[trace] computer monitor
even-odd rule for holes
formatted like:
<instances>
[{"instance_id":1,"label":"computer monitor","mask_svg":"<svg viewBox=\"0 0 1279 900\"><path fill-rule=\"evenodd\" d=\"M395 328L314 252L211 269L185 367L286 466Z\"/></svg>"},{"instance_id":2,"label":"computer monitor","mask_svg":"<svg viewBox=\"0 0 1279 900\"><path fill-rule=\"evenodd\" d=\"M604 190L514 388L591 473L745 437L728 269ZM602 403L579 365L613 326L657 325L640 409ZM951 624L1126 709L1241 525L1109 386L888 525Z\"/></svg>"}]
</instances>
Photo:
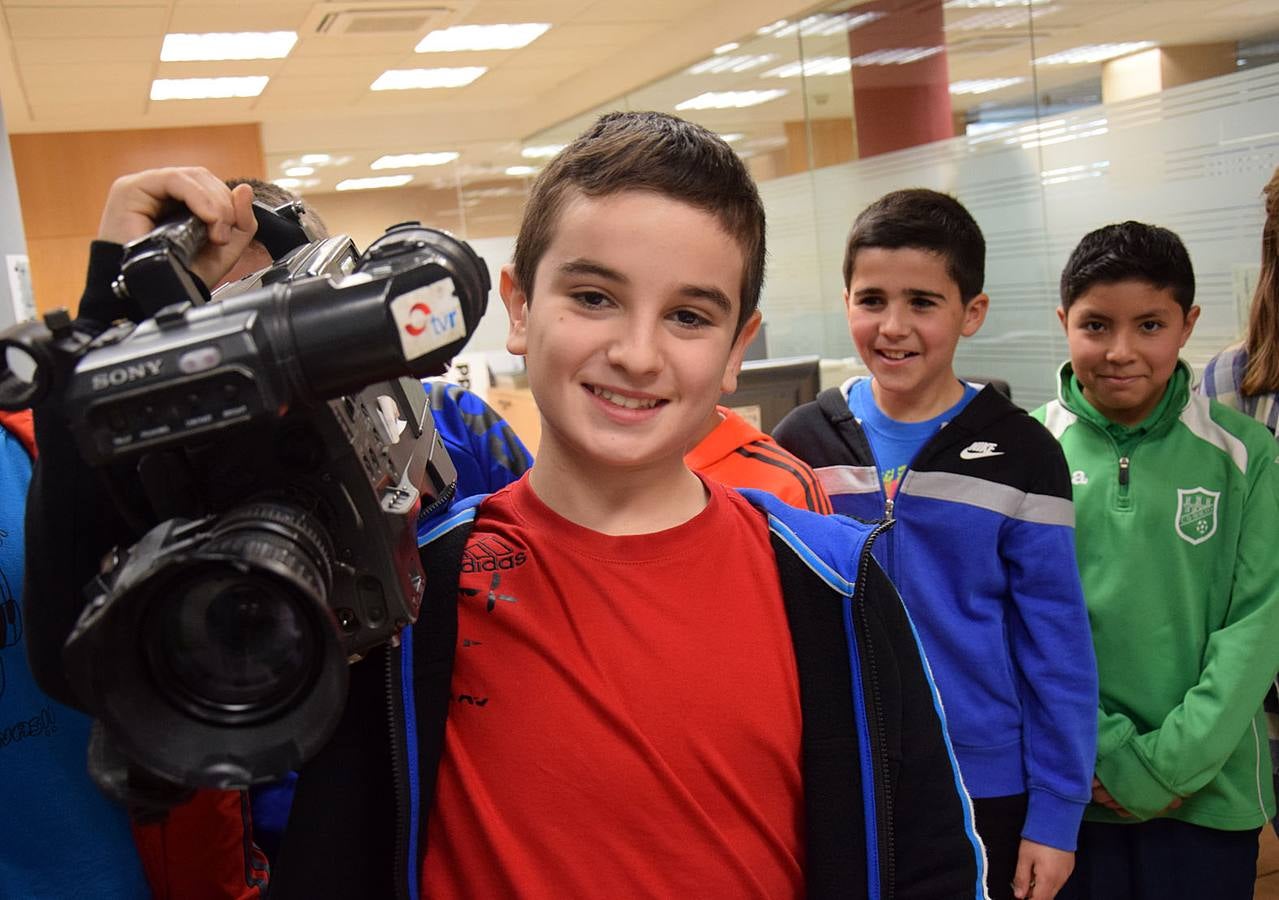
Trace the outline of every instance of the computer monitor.
<instances>
[{"instance_id":1,"label":"computer monitor","mask_svg":"<svg viewBox=\"0 0 1279 900\"><path fill-rule=\"evenodd\" d=\"M746 361L739 375L736 392L722 395L720 403L734 410L763 431L769 433L785 415L797 406L815 399L820 386L820 357L808 356Z\"/></svg>"}]
</instances>

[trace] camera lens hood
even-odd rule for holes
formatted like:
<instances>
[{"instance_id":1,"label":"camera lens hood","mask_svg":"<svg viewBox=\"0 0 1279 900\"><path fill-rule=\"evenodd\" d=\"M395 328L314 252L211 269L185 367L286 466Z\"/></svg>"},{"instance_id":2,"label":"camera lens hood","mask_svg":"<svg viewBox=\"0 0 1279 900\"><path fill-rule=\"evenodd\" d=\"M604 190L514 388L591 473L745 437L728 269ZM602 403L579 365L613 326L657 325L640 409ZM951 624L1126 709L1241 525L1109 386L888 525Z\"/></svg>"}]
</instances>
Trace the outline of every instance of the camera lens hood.
<instances>
[{"instance_id":1,"label":"camera lens hood","mask_svg":"<svg viewBox=\"0 0 1279 900\"><path fill-rule=\"evenodd\" d=\"M216 533L210 539L207 522L168 521L149 531L109 577L85 611L63 650L69 679L126 754L144 768L174 782L200 787L231 788L280 779L326 743L340 718L347 693L348 667L331 614L295 555L279 552L287 539L249 550L243 540L234 547L219 546ZM279 652L293 652L294 660L286 665L276 658Z\"/></svg>"}]
</instances>

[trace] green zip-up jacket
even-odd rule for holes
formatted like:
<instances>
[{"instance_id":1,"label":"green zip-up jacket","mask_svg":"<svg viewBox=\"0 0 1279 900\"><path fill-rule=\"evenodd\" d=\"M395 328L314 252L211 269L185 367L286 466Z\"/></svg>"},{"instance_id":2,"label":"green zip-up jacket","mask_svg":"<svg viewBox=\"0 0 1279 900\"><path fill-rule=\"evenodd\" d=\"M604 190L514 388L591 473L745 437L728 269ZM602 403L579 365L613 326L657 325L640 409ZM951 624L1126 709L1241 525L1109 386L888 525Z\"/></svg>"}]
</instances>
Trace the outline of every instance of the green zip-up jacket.
<instances>
[{"instance_id":1,"label":"green zip-up jacket","mask_svg":"<svg viewBox=\"0 0 1279 900\"><path fill-rule=\"evenodd\" d=\"M1032 413L1060 440L1072 475L1077 556L1096 650L1100 693L1097 776L1115 799L1138 819L1154 818L1179 796L1185 803L1163 815L1210 828L1239 831L1260 826L1275 813L1262 700L1279 664L1279 445L1263 426L1231 408L1189 393L1190 369L1180 362L1159 405L1143 423L1130 428L1107 421L1084 399L1068 363L1060 370L1058 399ZM1095 803L1085 813L1087 821L1129 822Z\"/></svg>"}]
</instances>

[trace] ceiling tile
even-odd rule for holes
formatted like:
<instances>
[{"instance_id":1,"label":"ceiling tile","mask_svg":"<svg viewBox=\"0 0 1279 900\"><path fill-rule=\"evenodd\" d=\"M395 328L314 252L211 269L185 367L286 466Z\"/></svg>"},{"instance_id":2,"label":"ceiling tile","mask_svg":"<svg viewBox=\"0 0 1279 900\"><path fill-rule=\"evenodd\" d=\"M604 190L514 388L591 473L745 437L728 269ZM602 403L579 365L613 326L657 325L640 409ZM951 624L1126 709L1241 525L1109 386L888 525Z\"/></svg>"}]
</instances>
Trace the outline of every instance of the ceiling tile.
<instances>
[{"instance_id":1,"label":"ceiling tile","mask_svg":"<svg viewBox=\"0 0 1279 900\"><path fill-rule=\"evenodd\" d=\"M75 130L96 130L110 126L110 120L104 120L101 100L88 101L81 97L73 100L61 100L51 99L31 104L32 119L38 126L34 131L53 130L48 127L50 123L59 123L59 130L68 130L60 126L64 123L83 123ZM118 99L112 101L113 115L141 118L146 112L146 101L144 97Z\"/></svg>"},{"instance_id":2,"label":"ceiling tile","mask_svg":"<svg viewBox=\"0 0 1279 900\"><path fill-rule=\"evenodd\" d=\"M533 97L578 74L579 68L574 66L524 67L511 66L487 73L471 85L469 89L471 98Z\"/></svg>"},{"instance_id":3,"label":"ceiling tile","mask_svg":"<svg viewBox=\"0 0 1279 900\"><path fill-rule=\"evenodd\" d=\"M182 5L174 9L168 28L170 32L185 33L295 30L300 28L313 3L283 3L277 2L263 2L241 5Z\"/></svg>"},{"instance_id":4,"label":"ceiling tile","mask_svg":"<svg viewBox=\"0 0 1279 900\"><path fill-rule=\"evenodd\" d=\"M582 11L593 5L591 0L537 0L536 4L525 0L479 0L460 21L467 24L515 24L529 22L544 22L556 24L575 20Z\"/></svg>"},{"instance_id":5,"label":"ceiling tile","mask_svg":"<svg viewBox=\"0 0 1279 900\"><path fill-rule=\"evenodd\" d=\"M77 38L92 37L101 38L132 37L163 34L168 14L167 8L117 5L113 8L58 6L46 4L36 8L7 8L6 17L11 37L16 40L31 38Z\"/></svg>"},{"instance_id":6,"label":"ceiling tile","mask_svg":"<svg viewBox=\"0 0 1279 900\"><path fill-rule=\"evenodd\" d=\"M15 57L20 66L61 63L106 63L122 61L141 61L158 62L163 38L157 35L148 37L117 38L107 42L94 38L37 38L13 41Z\"/></svg>"},{"instance_id":7,"label":"ceiling tile","mask_svg":"<svg viewBox=\"0 0 1279 900\"><path fill-rule=\"evenodd\" d=\"M528 49L535 47L541 51L577 48L587 48L604 46L621 47L637 43L662 28L662 23L645 22L625 25L568 25L549 31Z\"/></svg>"},{"instance_id":8,"label":"ceiling tile","mask_svg":"<svg viewBox=\"0 0 1279 900\"><path fill-rule=\"evenodd\" d=\"M91 91L96 95L121 85L142 84L149 86L151 78L152 64L144 62L117 62L113 63L87 63L76 65L62 64L58 65L42 64L29 65L22 67L28 95L33 97L42 91L58 91L65 89L80 91Z\"/></svg>"},{"instance_id":9,"label":"ceiling tile","mask_svg":"<svg viewBox=\"0 0 1279 900\"><path fill-rule=\"evenodd\" d=\"M687 17L699 9L713 5L712 0L645 0L641 3L620 3L615 0L600 0L576 16L575 21L581 23L629 23L647 21L679 20Z\"/></svg>"},{"instance_id":10,"label":"ceiling tile","mask_svg":"<svg viewBox=\"0 0 1279 900\"><path fill-rule=\"evenodd\" d=\"M163 62L156 64L156 77L175 79L184 78L204 78L261 75L273 76L283 68L285 61L277 59L254 60L201 61L187 62Z\"/></svg>"}]
</instances>

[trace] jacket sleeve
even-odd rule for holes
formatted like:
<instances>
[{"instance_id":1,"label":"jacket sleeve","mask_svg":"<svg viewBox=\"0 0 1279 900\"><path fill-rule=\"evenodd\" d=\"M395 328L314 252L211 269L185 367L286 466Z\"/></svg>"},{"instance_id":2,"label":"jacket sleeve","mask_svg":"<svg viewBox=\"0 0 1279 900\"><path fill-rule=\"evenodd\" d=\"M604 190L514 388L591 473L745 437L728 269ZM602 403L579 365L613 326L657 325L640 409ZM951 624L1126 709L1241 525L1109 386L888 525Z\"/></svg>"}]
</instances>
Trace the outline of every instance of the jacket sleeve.
<instances>
[{"instance_id":1,"label":"jacket sleeve","mask_svg":"<svg viewBox=\"0 0 1279 900\"><path fill-rule=\"evenodd\" d=\"M1279 462L1273 447L1255 456L1241 524L1226 621L1207 640L1199 680L1153 731L1139 734L1133 721L1117 711L1100 709L1097 775L1119 803L1139 818L1150 818L1164 809L1174 798L1190 796L1216 777L1256 715L1279 663L1275 635L1279 633L1279 579L1276 575L1274 537L1279 531Z\"/></svg>"},{"instance_id":2,"label":"jacket sleeve","mask_svg":"<svg viewBox=\"0 0 1279 900\"><path fill-rule=\"evenodd\" d=\"M1028 789L1028 809L1021 836L1062 850L1074 851L1080 819L1090 798L1096 754L1098 678L1090 627L1076 562L1073 526L1074 518L1068 469L1059 444L1044 432L1042 464L1021 503L1000 528L999 549L1009 590L1008 641L1022 699L1023 753Z\"/></svg>"},{"instance_id":3,"label":"jacket sleeve","mask_svg":"<svg viewBox=\"0 0 1279 900\"><path fill-rule=\"evenodd\" d=\"M35 433L39 453L34 465L26 512L24 611L28 655L33 675L43 691L68 706L82 707L63 674L61 650L84 604L83 586L97 574L101 557L115 544L128 541L131 533L99 476L82 461L66 423L56 412L47 407L35 409ZM85 294L80 303L80 322L92 328L133 312L112 295L109 284L119 268L121 252L119 245L93 242Z\"/></svg>"},{"instance_id":4,"label":"jacket sleeve","mask_svg":"<svg viewBox=\"0 0 1279 900\"><path fill-rule=\"evenodd\" d=\"M519 479L533 464L532 455L508 423L479 396L457 385L436 381L428 385L433 421L458 474L457 493L458 498L495 492Z\"/></svg>"},{"instance_id":5,"label":"jacket sleeve","mask_svg":"<svg viewBox=\"0 0 1279 900\"><path fill-rule=\"evenodd\" d=\"M924 653L908 615L892 583L873 560L865 573L861 607L868 612L869 648L883 648L864 655L861 666L871 677L894 682L892 690L880 690L886 706L880 711L885 727L891 791L886 813L893 840L890 894L902 900L985 897L985 857L973 823L971 803L960 776L945 728L944 714Z\"/></svg>"}]
</instances>

